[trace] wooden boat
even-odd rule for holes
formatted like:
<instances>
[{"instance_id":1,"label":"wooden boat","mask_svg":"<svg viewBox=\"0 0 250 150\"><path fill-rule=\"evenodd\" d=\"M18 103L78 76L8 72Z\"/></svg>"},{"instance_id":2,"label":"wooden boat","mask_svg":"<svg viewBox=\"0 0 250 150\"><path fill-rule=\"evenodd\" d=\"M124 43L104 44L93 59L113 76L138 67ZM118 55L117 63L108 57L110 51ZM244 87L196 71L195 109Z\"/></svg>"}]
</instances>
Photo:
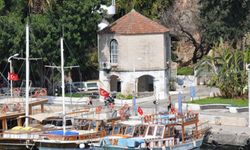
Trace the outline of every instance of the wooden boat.
<instances>
[{"instance_id":1,"label":"wooden boat","mask_svg":"<svg viewBox=\"0 0 250 150\"><path fill-rule=\"evenodd\" d=\"M104 137L110 134L110 132L109 134L110 129L115 122L120 120L120 117L115 116L111 116L112 112L103 112L105 113L96 114L92 115L91 113L82 114L84 115L78 117L74 117L74 123L72 127L73 128L67 128L65 133L61 130L46 131L41 134L40 134L39 138L34 140L35 144L36 142L36 146L39 150L48 149L74 149L87 148L91 147L92 144L97 143Z\"/></svg>"},{"instance_id":2,"label":"wooden boat","mask_svg":"<svg viewBox=\"0 0 250 150\"><path fill-rule=\"evenodd\" d=\"M199 119L198 114L194 113L187 113L182 115L168 114L164 114L148 115L143 117L143 120L131 121L126 121L120 124L115 125L114 127L112 136L105 137L99 144L97 147L110 150L111 149L167 149L165 150L171 149L175 150L192 149L199 148L202 144L203 139L204 135L209 128L206 124L202 124L198 125Z\"/></svg>"},{"instance_id":3,"label":"wooden boat","mask_svg":"<svg viewBox=\"0 0 250 150\"><path fill-rule=\"evenodd\" d=\"M51 127L51 129L47 128L43 128L43 126L40 122L35 120L31 118L29 120L30 122L28 127L24 127L23 128L22 123L25 118L24 116L21 116L17 118L18 126L16 126L10 129L3 131L0 135L0 149L8 149L19 150L32 149L36 150L36 148L33 142L34 139L38 139L40 134L44 133L41 131L46 130L51 130L55 129Z\"/></svg>"},{"instance_id":4,"label":"wooden boat","mask_svg":"<svg viewBox=\"0 0 250 150\"><path fill-rule=\"evenodd\" d=\"M29 119L29 115L32 114L32 107L37 105L41 105L41 111L43 111L43 104L49 100L45 99L37 100L31 102L29 99L29 47L29 27L27 23L26 28L26 75L25 98L25 102L23 105L24 109L21 108L21 104L17 102L17 105L13 102L18 107L14 107L14 109L10 110L6 109L9 107L4 107L5 109L4 113L1 118L3 131L1 132L0 137L0 149L29 149L35 145L31 143L32 140L39 137L38 135L42 129L35 127L29 125L30 121ZM25 116L23 120L25 120L25 127L20 126L20 122L22 121L16 121L19 126L11 129L7 123L7 119L13 118L11 119L15 120L22 115L26 115ZM4 105L7 106L9 105ZM9 112L12 111L14 112Z\"/></svg>"}]
</instances>

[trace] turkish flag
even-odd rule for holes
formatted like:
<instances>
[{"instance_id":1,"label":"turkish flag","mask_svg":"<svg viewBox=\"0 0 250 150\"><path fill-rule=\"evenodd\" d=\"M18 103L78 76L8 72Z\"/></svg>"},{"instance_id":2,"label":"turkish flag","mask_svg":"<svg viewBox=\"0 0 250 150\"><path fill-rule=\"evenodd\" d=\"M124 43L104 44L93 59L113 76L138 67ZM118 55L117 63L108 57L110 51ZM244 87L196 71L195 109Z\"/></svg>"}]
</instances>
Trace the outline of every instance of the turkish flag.
<instances>
[{"instance_id":1,"label":"turkish flag","mask_svg":"<svg viewBox=\"0 0 250 150\"><path fill-rule=\"evenodd\" d=\"M12 73L8 72L8 80L17 81L19 80L18 74L15 74L13 71Z\"/></svg>"},{"instance_id":2,"label":"turkish flag","mask_svg":"<svg viewBox=\"0 0 250 150\"><path fill-rule=\"evenodd\" d=\"M142 111L141 107L138 107L137 110L138 112L142 117L143 113L143 109Z\"/></svg>"},{"instance_id":3,"label":"turkish flag","mask_svg":"<svg viewBox=\"0 0 250 150\"><path fill-rule=\"evenodd\" d=\"M109 92L108 92L102 88L101 87L99 92L100 96L108 97L109 96Z\"/></svg>"}]
</instances>

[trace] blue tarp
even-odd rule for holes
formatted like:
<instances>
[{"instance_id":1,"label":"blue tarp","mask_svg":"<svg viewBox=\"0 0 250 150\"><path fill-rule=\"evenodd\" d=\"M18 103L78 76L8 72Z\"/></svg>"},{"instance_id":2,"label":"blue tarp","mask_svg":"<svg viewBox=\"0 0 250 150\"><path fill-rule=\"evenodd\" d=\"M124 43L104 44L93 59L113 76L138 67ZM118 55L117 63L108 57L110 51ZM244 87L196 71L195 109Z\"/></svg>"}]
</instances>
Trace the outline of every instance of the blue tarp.
<instances>
[{"instance_id":1,"label":"blue tarp","mask_svg":"<svg viewBox=\"0 0 250 150\"><path fill-rule=\"evenodd\" d=\"M79 135L79 133L78 132L68 131L63 132L63 130L57 130L53 131L49 131L48 134L60 135L64 135L69 136Z\"/></svg>"},{"instance_id":2,"label":"blue tarp","mask_svg":"<svg viewBox=\"0 0 250 150\"><path fill-rule=\"evenodd\" d=\"M111 144L108 138L106 137L105 136L104 141L106 145L111 145Z\"/></svg>"},{"instance_id":3,"label":"blue tarp","mask_svg":"<svg viewBox=\"0 0 250 150\"><path fill-rule=\"evenodd\" d=\"M127 147L127 139L123 138L119 138L121 139L118 139L118 143L117 144L118 146Z\"/></svg>"},{"instance_id":4,"label":"blue tarp","mask_svg":"<svg viewBox=\"0 0 250 150\"><path fill-rule=\"evenodd\" d=\"M118 138L118 142L117 145L123 147L134 148L138 147L141 143L144 143L144 140L142 139L129 139L131 138L128 139L124 138L120 138L119 140Z\"/></svg>"},{"instance_id":5,"label":"blue tarp","mask_svg":"<svg viewBox=\"0 0 250 150\"><path fill-rule=\"evenodd\" d=\"M140 144L144 143L144 140L142 139L127 139L127 146L130 148L135 148L139 146Z\"/></svg>"}]
</instances>

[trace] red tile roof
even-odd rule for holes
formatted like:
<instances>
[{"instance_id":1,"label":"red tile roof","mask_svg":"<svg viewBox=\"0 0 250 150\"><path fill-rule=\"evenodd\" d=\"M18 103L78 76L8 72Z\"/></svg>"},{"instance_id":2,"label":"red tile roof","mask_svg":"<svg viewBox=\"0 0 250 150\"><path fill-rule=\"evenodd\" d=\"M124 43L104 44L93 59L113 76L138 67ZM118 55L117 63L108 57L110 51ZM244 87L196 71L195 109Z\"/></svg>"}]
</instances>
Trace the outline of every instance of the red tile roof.
<instances>
[{"instance_id":1,"label":"red tile roof","mask_svg":"<svg viewBox=\"0 0 250 150\"><path fill-rule=\"evenodd\" d=\"M108 33L127 34L149 34L164 33L169 31L169 29L157 23L142 15L134 10L131 10L130 12L114 22L99 32L100 34L104 33Z\"/></svg>"}]
</instances>

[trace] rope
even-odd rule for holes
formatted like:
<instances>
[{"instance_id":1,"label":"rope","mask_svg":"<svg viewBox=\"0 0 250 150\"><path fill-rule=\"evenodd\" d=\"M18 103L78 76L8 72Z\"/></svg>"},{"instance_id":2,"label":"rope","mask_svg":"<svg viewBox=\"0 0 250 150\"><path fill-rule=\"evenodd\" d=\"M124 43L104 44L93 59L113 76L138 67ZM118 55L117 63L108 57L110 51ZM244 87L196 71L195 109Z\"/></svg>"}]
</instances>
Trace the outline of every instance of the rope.
<instances>
[{"instance_id":1,"label":"rope","mask_svg":"<svg viewBox=\"0 0 250 150\"><path fill-rule=\"evenodd\" d=\"M7 68L8 64L7 62L4 68L2 73L4 73Z\"/></svg>"},{"instance_id":2,"label":"rope","mask_svg":"<svg viewBox=\"0 0 250 150\"><path fill-rule=\"evenodd\" d=\"M22 69L24 62L25 61L23 61L20 68L19 69L17 73L19 74L21 69Z\"/></svg>"}]
</instances>

